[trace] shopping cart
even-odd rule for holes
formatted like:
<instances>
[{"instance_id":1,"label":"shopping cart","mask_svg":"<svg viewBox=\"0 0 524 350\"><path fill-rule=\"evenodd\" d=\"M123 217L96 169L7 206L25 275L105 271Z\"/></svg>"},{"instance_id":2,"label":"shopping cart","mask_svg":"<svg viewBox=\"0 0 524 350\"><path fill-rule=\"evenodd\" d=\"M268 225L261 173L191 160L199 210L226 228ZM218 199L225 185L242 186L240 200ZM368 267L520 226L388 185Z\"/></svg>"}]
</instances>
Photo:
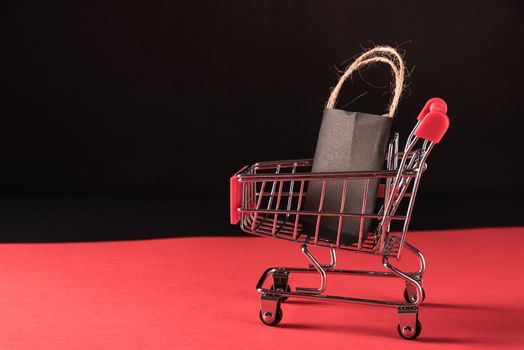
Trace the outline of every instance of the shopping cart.
<instances>
[{"instance_id":1,"label":"shopping cart","mask_svg":"<svg viewBox=\"0 0 524 350\"><path fill-rule=\"evenodd\" d=\"M265 162L261 162L243 168L231 178L231 224L239 223L242 230L251 234L297 242L310 263L309 267L269 267L262 275L256 286L261 295L260 320L268 326L278 325L282 318L281 303L290 298L307 298L319 300L336 301L395 307L398 314L398 332L404 339L414 339L421 333L421 324L418 318L418 308L426 296L422 284L426 265L423 253L406 241L406 237L421 177L427 168L427 159L434 147L444 135L449 125L446 103L437 97L428 101L418 117L418 122L407 139L404 150L399 152L399 137L396 133L389 145L385 160L385 171L368 171L325 173L311 173L312 159ZM376 300L326 294L327 275L336 274L378 277L396 277L405 281L404 301ZM336 268L338 250L380 255L385 271L344 270ZM339 211L323 210L324 193L327 185L335 180L343 185ZM288 281L290 273L319 273L321 283L317 288L305 287L291 288ZM346 193L353 184L358 184L363 190L361 213L350 213L345 211ZM342 222L346 217L361 221L358 242L346 245L341 237ZM301 208L306 197L308 184L314 181L320 182L322 191L318 203L318 211L306 211ZM412 272L405 272L391 264L390 259L400 260L405 248L419 259L419 270ZM328 239L320 234L322 217L336 217L339 221L336 238ZM377 210L365 213L367 189L378 181ZM322 264L310 253L309 246L329 248L331 259L329 264ZM303 232L302 220L306 217L317 224L311 232ZM364 220L371 220L375 223L373 232L364 233ZM396 224L402 229L397 232L390 229ZM271 277L271 286L265 283Z\"/></svg>"}]
</instances>

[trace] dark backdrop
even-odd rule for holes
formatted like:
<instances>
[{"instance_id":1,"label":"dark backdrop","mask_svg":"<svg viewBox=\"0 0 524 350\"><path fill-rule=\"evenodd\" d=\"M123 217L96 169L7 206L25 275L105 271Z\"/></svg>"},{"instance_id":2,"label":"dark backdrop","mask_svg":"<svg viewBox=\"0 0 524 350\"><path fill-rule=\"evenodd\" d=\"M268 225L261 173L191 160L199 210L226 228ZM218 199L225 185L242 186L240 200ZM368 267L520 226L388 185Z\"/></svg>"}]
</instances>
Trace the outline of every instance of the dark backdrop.
<instances>
[{"instance_id":1,"label":"dark backdrop","mask_svg":"<svg viewBox=\"0 0 524 350\"><path fill-rule=\"evenodd\" d=\"M227 225L228 177L243 165L260 160L312 157L323 106L339 72L355 54L378 43L403 49L411 74L397 118L396 129L405 136L428 97L441 96L448 102L452 128L430 159L430 171L425 175L413 223L415 229L522 224L522 128L524 13L519 1L465 2L372 1L66 1L5 0L0 7L0 90L2 124L0 130L0 227L5 240L113 239L201 234L239 234L239 229ZM344 89L343 104L368 91L349 106L354 110L382 113L389 98L390 73L382 67L365 72Z\"/></svg>"}]
</instances>

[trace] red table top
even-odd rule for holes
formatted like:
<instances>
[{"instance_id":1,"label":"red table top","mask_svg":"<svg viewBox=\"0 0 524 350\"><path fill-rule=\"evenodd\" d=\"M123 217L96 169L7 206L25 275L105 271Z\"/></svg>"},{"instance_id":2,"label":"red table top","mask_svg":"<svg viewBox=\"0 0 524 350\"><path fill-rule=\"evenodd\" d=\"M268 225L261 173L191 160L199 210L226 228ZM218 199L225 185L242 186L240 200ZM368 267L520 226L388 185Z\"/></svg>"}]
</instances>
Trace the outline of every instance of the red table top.
<instances>
[{"instance_id":1,"label":"red table top","mask_svg":"<svg viewBox=\"0 0 524 350\"><path fill-rule=\"evenodd\" d=\"M409 233L408 240L424 252L429 266L424 281L427 297L419 316L424 330L416 341L405 341L398 336L395 309L370 306L291 299L283 305L283 320L278 327L266 327L258 319L259 296L254 287L264 269L274 265L303 266L306 261L296 243L253 237L229 238L179 238L143 241L43 244L1 244L0 250L0 349L238 349L242 348L257 349L365 349L384 348L441 349L522 348L524 343L524 261L521 257L524 251L524 228L490 228L480 229ZM403 289L402 282L391 279L335 276L328 285L332 292L353 296L400 299ZM380 257L346 252L341 252L338 257L341 267L380 269ZM298 280L291 277L291 284L313 285L319 281L312 277ZM412 263L406 253L401 264Z\"/></svg>"}]
</instances>

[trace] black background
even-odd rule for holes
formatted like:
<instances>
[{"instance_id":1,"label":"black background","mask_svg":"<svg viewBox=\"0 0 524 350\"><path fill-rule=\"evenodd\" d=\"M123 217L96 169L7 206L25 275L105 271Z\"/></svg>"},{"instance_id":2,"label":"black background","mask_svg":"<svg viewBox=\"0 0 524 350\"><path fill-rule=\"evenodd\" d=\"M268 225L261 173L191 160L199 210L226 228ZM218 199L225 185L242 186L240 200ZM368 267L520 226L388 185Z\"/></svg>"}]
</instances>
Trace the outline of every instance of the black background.
<instances>
[{"instance_id":1,"label":"black background","mask_svg":"<svg viewBox=\"0 0 524 350\"><path fill-rule=\"evenodd\" d=\"M0 226L2 241L25 241L121 239L189 235L240 234L239 228L228 225L228 177L244 164L264 160L312 157L324 104L341 71L356 54L377 44L392 45L403 51L411 73L394 127L405 137L413 125L417 114L428 98L438 95L448 101L451 129L432 155L413 220L413 229L522 225L522 172L524 11L519 1L466 2L374 1L63 1L6 1L0 5L0 116ZM340 106L367 92L346 108L378 114L385 112L391 75L384 66L365 71L345 87Z\"/></svg>"}]
</instances>

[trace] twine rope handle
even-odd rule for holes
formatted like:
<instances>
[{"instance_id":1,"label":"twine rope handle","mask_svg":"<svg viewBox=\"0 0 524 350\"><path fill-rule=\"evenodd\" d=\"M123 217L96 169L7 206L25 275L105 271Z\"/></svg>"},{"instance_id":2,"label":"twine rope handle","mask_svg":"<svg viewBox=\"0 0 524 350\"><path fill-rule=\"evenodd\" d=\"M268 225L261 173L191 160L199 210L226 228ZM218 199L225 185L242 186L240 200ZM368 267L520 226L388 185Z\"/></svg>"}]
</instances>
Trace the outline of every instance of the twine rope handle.
<instances>
[{"instance_id":1,"label":"twine rope handle","mask_svg":"<svg viewBox=\"0 0 524 350\"><path fill-rule=\"evenodd\" d=\"M405 74L405 66L401 55L394 49L390 47L385 46L381 47L377 47L366 52L360 56L351 64L340 78L337 84L332 91L330 96L326 104L326 108L334 108L341 89L346 80L356 71L365 66L379 62L384 63L389 65L394 74L395 80L393 91L393 95L391 99L388 111L388 116L392 118L396 112L403 89Z\"/></svg>"}]
</instances>

